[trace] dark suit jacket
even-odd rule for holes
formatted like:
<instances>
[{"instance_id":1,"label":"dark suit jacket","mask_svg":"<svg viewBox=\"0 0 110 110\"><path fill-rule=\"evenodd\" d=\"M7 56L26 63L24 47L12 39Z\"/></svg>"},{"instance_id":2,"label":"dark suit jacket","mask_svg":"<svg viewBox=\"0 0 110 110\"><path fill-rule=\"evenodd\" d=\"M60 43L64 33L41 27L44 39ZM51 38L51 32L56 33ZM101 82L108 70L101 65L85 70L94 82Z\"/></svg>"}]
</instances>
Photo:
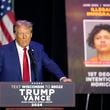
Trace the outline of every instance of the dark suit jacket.
<instances>
[{"instance_id":1,"label":"dark suit jacket","mask_svg":"<svg viewBox=\"0 0 110 110\"><path fill-rule=\"evenodd\" d=\"M0 81L22 81L21 74L20 64L17 50L15 43L15 41L14 41L10 43L1 47L0 50ZM52 73L58 78L60 78L64 76L63 72L61 70L56 63L52 61L44 51L43 46L40 44L36 42L32 41L31 42L29 46L29 48L31 48L32 49L35 65L34 64L35 72L32 68L31 70L32 76L32 81L41 81L43 80L43 76L42 69L43 66ZM34 65L30 66L33 67L33 66Z\"/></svg>"}]
</instances>

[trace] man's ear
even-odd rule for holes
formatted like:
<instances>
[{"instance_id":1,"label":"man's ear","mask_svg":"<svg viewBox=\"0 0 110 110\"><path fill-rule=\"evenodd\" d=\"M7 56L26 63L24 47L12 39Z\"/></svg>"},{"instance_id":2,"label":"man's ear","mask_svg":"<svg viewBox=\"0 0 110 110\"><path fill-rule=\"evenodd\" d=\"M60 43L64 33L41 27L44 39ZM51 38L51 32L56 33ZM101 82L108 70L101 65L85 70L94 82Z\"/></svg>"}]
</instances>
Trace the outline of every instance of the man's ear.
<instances>
[{"instance_id":1,"label":"man's ear","mask_svg":"<svg viewBox=\"0 0 110 110\"><path fill-rule=\"evenodd\" d=\"M32 31L31 33L31 39L32 37Z\"/></svg>"}]
</instances>

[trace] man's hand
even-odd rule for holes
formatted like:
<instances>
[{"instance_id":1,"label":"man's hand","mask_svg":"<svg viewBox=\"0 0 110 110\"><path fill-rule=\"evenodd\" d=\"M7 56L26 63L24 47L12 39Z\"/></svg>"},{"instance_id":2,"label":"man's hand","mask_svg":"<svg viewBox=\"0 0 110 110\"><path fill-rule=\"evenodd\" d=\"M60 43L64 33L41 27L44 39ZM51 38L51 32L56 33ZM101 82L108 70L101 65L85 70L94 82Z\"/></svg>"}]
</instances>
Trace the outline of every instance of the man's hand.
<instances>
[{"instance_id":1,"label":"man's hand","mask_svg":"<svg viewBox=\"0 0 110 110\"><path fill-rule=\"evenodd\" d=\"M64 82L72 82L72 79L65 77L64 77L59 81Z\"/></svg>"},{"instance_id":2,"label":"man's hand","mask_svg":"<svg viewBox=\"0 0 110 110\"><path fill-rule=\"evenodd\" d=\"M63 82L72 82L72 79L68 78L65 78L64 77Z\"/></svg>"}]
</instances>

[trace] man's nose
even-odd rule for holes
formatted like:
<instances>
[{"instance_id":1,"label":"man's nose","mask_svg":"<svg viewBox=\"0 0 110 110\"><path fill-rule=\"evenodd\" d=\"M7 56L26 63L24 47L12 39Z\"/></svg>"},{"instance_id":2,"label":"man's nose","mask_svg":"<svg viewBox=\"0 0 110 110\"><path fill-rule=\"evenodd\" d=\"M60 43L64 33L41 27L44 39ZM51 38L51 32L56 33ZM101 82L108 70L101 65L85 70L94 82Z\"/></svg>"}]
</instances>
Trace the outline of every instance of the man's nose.
<instances>
[{"instance_id":1,"label":"man's nose","mask_svg":"<svg viewBox=\"0 0 110 110\"><path fill-rule=\"evenodd\" d=\"M26 38L28 36L24 33L22 33L23 38Z\"/></svg>"}]
</instances>

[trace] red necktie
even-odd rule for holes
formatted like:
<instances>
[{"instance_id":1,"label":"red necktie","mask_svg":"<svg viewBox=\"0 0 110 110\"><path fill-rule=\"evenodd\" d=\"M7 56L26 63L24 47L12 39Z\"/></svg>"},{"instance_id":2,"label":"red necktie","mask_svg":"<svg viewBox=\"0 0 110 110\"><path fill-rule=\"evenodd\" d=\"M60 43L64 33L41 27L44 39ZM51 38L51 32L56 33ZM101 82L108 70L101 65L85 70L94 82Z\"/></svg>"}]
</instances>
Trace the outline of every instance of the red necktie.
<instances>
[{"instance_id":1,"label":"red necktie","mask_svg":"<svg viewBox=\"0 0 110 110\"><path fill-rule=\"evenodd\" d=\"M26 52L27 49L26 48L22 49L24 50L23 59L23 81L30 81L29 71L29 67L28 60Z\"/></svg>"}]
</instances>

